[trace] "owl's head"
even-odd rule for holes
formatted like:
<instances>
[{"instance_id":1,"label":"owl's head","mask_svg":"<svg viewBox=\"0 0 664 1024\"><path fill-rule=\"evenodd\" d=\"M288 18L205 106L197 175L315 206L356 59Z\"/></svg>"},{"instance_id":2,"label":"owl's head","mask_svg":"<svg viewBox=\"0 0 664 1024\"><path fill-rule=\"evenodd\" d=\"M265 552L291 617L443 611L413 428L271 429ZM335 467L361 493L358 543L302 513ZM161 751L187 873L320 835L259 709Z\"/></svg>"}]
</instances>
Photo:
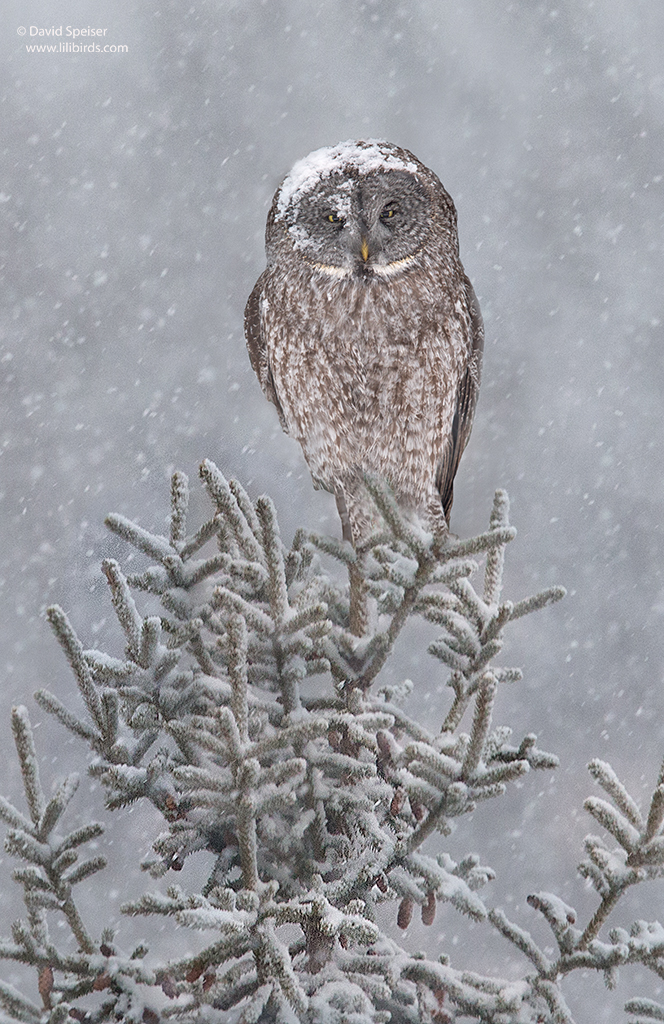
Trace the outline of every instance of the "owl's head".
<instances>
[{"instance_id":1,"label":"owl's head","mask_svg":"<svg viewBox=\"0 0 664 1024\"><path fill-rule=\"evenodd\" d=\"M387 142L368 140L347 142L318 150L296 163L275 194L267 227L266 242L269 259L272 251L281 253L285 235L290 247L301 259L332 277L387 277L405 270L425 247L434 229L448 229L452 242L456 242L456 215L452 201L435 175L408 151Z\"/></svg>"}]
</instances>

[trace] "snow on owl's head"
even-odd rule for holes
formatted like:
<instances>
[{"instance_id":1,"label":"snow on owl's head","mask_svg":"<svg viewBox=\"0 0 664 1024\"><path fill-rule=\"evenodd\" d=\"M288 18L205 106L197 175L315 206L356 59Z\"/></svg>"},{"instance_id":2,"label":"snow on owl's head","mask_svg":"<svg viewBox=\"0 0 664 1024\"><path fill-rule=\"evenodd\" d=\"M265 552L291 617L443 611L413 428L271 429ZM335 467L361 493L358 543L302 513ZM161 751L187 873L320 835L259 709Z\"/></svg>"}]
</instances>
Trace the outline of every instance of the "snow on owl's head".
<instances>
[{"instance_id":1,"label":"snow on owl's head","mask_svg":"<svg viewBox=\"0 0 664 1024\"><path fill-rule=\"evenodd\" d=\"M435 175L405 150L386 142L369 140L343 143L315 151L297 163L283 181L275 196L267 234L268 254L272 241L278 246L285 230L292 248L304 260L335 276L346 276L351 274L388 276L405 268L412 262L428 240L437 203L437 190L443 190Z\"/></svg>"}]
</instances>

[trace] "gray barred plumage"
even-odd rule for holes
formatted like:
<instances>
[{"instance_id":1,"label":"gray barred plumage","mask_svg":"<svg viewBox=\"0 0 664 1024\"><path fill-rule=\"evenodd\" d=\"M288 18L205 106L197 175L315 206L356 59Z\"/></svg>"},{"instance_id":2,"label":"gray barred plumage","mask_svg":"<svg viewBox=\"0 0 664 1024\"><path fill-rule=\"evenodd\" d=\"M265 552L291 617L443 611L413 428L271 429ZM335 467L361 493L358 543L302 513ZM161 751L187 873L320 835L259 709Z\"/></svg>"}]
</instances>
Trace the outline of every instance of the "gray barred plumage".
<instances>
[{"instance_id":1,"label":"gray barred plumage","mask_svg":"<svg viewBox=\"0 0 664 1024\"><path fill-rule=\"evenodd\" d=\"M484 332L478 301L460 262L455 205L435 174L406 150L384 141L347 142L317 151L297 163L276 192L268 218L266 233L267 267L254 288L245 310L245 330L250 359L265 394L276 406L284 430L300 442L315 484L335 493L345 538L358 544L376 524L363 481L363 472L378 474L389 482L400 505L434 523L449 522L455 472L470 434L479 386Z\"/></svg>"}]
</instances>

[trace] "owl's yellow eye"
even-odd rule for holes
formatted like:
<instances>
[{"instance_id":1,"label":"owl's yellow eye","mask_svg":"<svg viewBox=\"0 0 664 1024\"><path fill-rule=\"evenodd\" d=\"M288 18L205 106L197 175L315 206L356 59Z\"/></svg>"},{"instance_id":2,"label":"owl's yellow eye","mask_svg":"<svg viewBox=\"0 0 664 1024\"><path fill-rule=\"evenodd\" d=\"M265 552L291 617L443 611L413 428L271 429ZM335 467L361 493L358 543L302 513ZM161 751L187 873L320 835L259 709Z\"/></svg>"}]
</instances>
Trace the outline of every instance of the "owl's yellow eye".
<instances>
[{"instance_id":1,"label":"owl's yellow eye","mask_svg":"<svg viewBox=\"0 0 664 1024\"><path fill-rule=\"evenodd\" d=\"M394 217L397 211L396 205L392 204L388 204L382 209L380 216L380 221L385 221L390 219Z\"/></svg>"},{"instance_id":2,"label":"owl's yellow eye","mask_svg":"<svg viewBox=\"0 0 664 1024\"><path fill-rule=\"evenodd\" d=\"M334 212L330 212L327 216L327 221L334 224L339 224L343 222L343 218L338 215L338 214Z\"/></svg>"}]
</instances>

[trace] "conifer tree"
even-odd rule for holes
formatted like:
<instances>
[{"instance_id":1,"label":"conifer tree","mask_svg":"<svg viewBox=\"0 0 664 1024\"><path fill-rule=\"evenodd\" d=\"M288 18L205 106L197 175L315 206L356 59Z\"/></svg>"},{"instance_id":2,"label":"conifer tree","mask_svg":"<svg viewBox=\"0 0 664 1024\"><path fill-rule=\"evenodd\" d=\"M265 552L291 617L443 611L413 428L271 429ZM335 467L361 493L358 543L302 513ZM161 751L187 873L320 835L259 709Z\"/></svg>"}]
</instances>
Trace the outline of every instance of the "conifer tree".
<instances>
[{"instance_id":1,"label":"conifer tree","mask_svg":"<svg viewBox=\"0 0 664 1024\"><path fill-rule=\"evenodd\" d=\"M97 933L76 907L75 886L95 884L106 864L103 856L85 849L104 832L96 821L67 832L66 811L79 782L72 774L50 795L42 782L27 709L14 708L12 726L24 784L27 813L0 798L0 816L7 826L5 849L19 861L13 877L23 888L26 914L0 942L0 957L35 969L33 991L23 993L0 981L0 1023L39 1024L181 1021L185 1024L368 1024L574 1022L563 992L566 975L577 969L600 971L611 988L618 967L638 963L664 978L664 926L652 920L617 927L615 911L626 889L664 875L664 767L647 808L641 810L607 763L593 759L588 768L605 794L584 804L603 834L588 837L580 872L597 891L596 911L581 925L574 910L548 891L527 897L554 933L556 956L545 953L524 928L487 903L492 869L471 852L455 862L444 842L455 819L472 812L478 801L493 800L528 772L555 769L556 757L538 749L535 734L515 737L492 722L503 685L519 685L520 670L496 665L508 623L558 600L565 593L558 586L514 603L501 596L505 549L514 536L505 492L496 492L487 532L468 540L431 535L402 515L384 484L366 481L384 528L357 550L339 541L298 531L290 548L282 540L271 500L254 500L207 461L200 473L213 507L211 517L192 534L187 526L188 482L181 472L172 477L170 535L154 534L115 514L106 525L150 562L142 572L127 575L113 559L102 563L112 604L126 641L122 657L85 648L61 608L49 608L48 619L76 678L81 700L73 710L45 688L35 695L38 705L89 748L89 770L104 786L107 808L152 804L164 820L145 864L146 891L122 910L145 921L146 942L124 951L110 929ZM408 926L416 912L427 926L445 904L499 932L523 955L524 973L518 982L456 968L446 953L436 961L408 949ZM381 672L411 617L421 617L440 631L429 647L434 672L446 674L451 699L442 723L419 722L403 707L412 685L381 686ZM165 917L206 937L200 952L159 962L149 952L149 933ZM190 893L170 879L196 851L205 851L210 872L200 891ZM362 637L351 629L350 593L335 564L364 595L367 627ZM664 1005L642 997L624 1007L637 1024L664 1019ZM75 937L76 953L63 950L61 923ZM157 600L160 614L142 615L141 607Z\"/></svg>"}]
</instances>

